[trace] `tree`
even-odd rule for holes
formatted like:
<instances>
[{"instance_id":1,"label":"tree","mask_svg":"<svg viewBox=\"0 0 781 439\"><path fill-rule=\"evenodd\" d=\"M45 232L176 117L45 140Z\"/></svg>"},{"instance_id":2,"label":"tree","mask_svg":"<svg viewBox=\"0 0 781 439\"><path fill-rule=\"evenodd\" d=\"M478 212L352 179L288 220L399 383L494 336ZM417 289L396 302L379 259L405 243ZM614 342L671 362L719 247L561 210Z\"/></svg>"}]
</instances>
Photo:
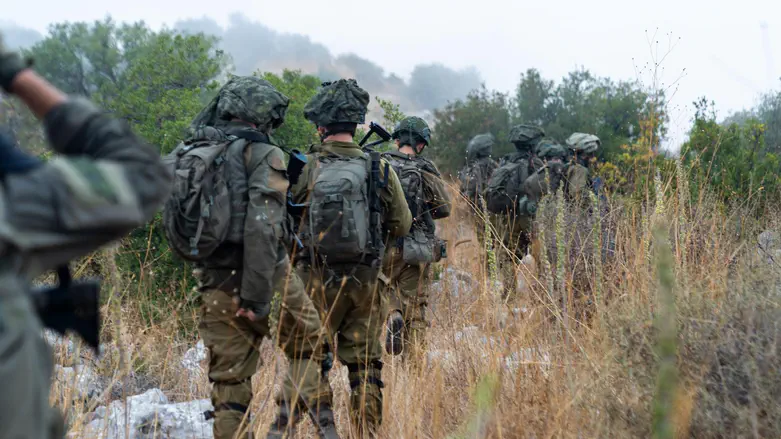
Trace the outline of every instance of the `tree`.
<instances>
[{"instance_id":1,"label":"tree","mask_svg":"<svg viewBox=\"0 0 781 439\"><path fill-rule=\"evenodd\" d=\"M742 202L749 200L756 202L770 198L777 199L781 185L781 177L777 174L781 162L777 154L768 150L765 143L766 125L756 118L747 118L742 125L735 123L727 125L717 123L713 103L703 98L695 102L696 114L689 140L681 147L686 161L694 171L694 178L702 185L708 185L718 193L725 202Z\"/></svg>"},{"instance_id":2,"label":"tree","mask_svg":"<svg viewBox=\"0 0 781 439\"><path fill-rule=\"evenodd\" d=\"M489 92L483 85L480 89L470 92L465 100L458 100L445 106L442 110L434 110L434 124L431 151L432 158L446 171L454 172L465 163L465 149L468 142L477 134L489 132L495 136L497 141L493 151L495 157L511 151L512 147L506 140L509 133L510 119L509 99L507 95L494 91Z\"/></svg>"},{"instance_id":3,"label":"tree","mask_svg":"<svg viewBox=\"0 0 781 439\"><path fill-rule=\"evenodd\" d=\"M153 32L142 22L117 26L110 18L90 24L84 22L55 24L50 27L48 36L28 50L27 54L35 59L37 71L68 93L85 95L129 122L147 140L167 152L180 141L190 120L198 111L203 103L203 97L216 89L216 79L226 63L224 55L215 49L216 39L202 35L183 35L170 31Z\"/></svg>"},{"instance_id":4,"label":"tree","mask_svg":"<svg viewBox=\"0 0 781 439\"><path fill-rule=\"evenodd\" d=\"M558 103L555 94L554 84L552 80L544 80L536 69L530 69L521 75L520 82L516 89L515 104L516 114L514 118L517 123L525 123L532 124L544 127L550 126L556 119Z\"/></svg>"}]
</instances>

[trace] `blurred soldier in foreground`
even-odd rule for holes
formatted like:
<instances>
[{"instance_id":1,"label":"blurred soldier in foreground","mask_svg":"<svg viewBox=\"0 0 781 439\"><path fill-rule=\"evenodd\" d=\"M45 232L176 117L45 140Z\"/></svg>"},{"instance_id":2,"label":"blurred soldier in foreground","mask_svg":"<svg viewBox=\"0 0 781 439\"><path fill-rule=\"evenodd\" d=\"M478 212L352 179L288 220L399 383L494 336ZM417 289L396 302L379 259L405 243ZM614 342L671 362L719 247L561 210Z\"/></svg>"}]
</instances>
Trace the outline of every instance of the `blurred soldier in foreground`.
<instances>
[{"instance_id":1,"label":"blurred soldier in foreground","mask_svg":"<svg viewBox=\"0 0 781 439\"><path fill-rule=\"evenodd\" d=\"M380 337L384 321L378 279L385 247L386 233L391 240L408 234L411 224L411 215L396 173L377 152L365 153L353 140L357 125L364 123L370 96L353 80L341 80L324 85L304 108L305 117L316 125L323 144L313 146L293 192L294 201L305 204L300 230L305 249L297 254L297 266L332 338L338 339L338 359L348 368L351 393L349 402L350 418L358 437L374 435L382 420L381 342ZM332 399L329 383L323 380L324 394L321 400L329 404Z\"/></svg>"},{"instance_id":2,"label":"blurred soldier in foreground","mask_svg":"<svg viewBox=\"0 0 781 439\"><path fill-rule=\"evenodd\" d=\"M43 122L50 145L60 155L45 164L15 148L8 138L0 138L0 247L3 254L0 275L0 438L64 438L64 426L58 413L49 406L50 378L53 366L50 350L42 336L42 325L31 300L30 281L37 276L85 255L122 236L151 219L169 193L171 178L162 163L158 152L136 137L126 124L104 113L84 98L69 98L31 70L16 53L5 52L0 40L0 85L6 92L16 95Z\"/></svg>"},{"instance_id":3,"label":"blurred soldier in foreground","mask_svg":"<svg viewBox=\"0 0 781 439\"><path fill-rule=\"evenodd\" d=\"M431 132L426 122L418 117L408 117L400 122L392 134L398 149L384 154L384 158L389 161L399 178L412 216L412 227L408 235L392 243L384 260L383 273L388 276L389 314L389 326L386 341L386 351L397 356L403 349L407 355L425 351L425 332L427 325L425 313L428 302L428 280L431 262L437 262L446 256L446 243L435 235L436 227L433 221L450 216L451 203L439 170L432 162L421 155L424 149L431 142Z\"/></svg>"},{"instance_id":4,"label":"blurred soldier in foreground","mask_svg":"<svg viewBox=\"0 0 781 439\"><path fill-rule=\"evenodd\" d=\"M197 264L201 272L202 315L199 330L210 353L209 378L213 385L212 396L215 439L234 439L248 418L247 413L253 394L251 379L258 367L260 343L273 330L278 330L280 343L289 360L289 369L277 399L279 413L269 432L269 438L281 438L288 426L292 428L302 414L311 413L320 437L337 438L330 406L319 406L321 419L315 417L317 384L330 366L325 367L320 317L298 276L293 272L287 249L290 242L288 219L285 204L288 184L283 151L274 144L268 134L283 123L289 100L266 81L255 77L233 77L191 123L191 135L167 157L176 170L174 194L166 204L164 222L169 243L182 257ZM282 309L270 316L272 299L279 294ZM208 216L202 216L204 202L208 202Z\"/></svg>"}]
</instances>

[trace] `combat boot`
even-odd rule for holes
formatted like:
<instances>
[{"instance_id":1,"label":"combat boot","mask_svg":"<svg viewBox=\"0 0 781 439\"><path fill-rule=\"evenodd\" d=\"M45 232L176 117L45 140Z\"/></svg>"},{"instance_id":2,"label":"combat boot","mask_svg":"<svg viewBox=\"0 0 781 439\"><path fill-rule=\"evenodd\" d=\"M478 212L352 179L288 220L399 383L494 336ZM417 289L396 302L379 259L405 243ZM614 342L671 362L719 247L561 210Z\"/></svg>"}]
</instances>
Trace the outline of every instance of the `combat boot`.
<instances>
[{"instance_id":1,"label":"combat boot","mask_svg":"<svg viewBox=\"0 0 781 439\"><path fill-rule=\"evenodd\" d=\"M401 314L399 311L393 311L389 317L385 348L387 353L391 355L399 355L403 349L403 332L405 324Z\"/></svg>"},{"instance_id":2,"label":"combat boot","mask_svg":"<svg viewBox=\"0 0 781 439\"><path fill-rule=\"evenodd\" d=\"M272 423L267 435L267 439L276 439L291 438L295 437L295 430L297 425L300 420L300 414L298 409L295 409L291 417L289 406L286 402L279 406L279 412L276 419Z\"/></svg>"},{"instance_id":3,"label":"combat boot","mask_svg":"<svg viewBox=\"0 0 781 439\"><path fill-rule=\"evenodd\" d=\"M310 417L317 430L318 437L321 439L339 439L339 437L335 424L334 414L329 404L322 402L317 407L316 412L310 411Z\"/></svg>"}]
</instances>

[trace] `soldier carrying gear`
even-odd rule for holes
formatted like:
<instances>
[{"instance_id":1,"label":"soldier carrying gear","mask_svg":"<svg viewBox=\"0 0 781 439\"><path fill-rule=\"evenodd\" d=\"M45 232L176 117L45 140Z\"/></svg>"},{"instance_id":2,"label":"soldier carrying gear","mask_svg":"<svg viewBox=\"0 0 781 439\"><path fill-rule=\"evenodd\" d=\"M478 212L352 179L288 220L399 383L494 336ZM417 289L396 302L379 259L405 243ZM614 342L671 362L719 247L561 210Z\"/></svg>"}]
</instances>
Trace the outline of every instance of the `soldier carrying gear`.
<instances>
[{"instance_id":1,"label":"soldier carrying gear","mask_svg":"<svg viewBox=\"0 0 781 439\"><path fill-rule=\"evenodd\" d=\"M540 127L522 124L512 127L508 139L515 146L516 151L503 157L488 183L486 194L486 202L489 212L498 215L499 223L497 228L506 247L510 249L510 253L503 251L498 255L499 267L503 275L506 295L515 291L517 284L516 260L522 260L527 252L531 240L530 235L531 223L537 207L523 196L522 187L526 179L543 166L543 162L533 154L535 149L546 134Z\"/></svg>"},{"instance_id":2,"label":"soldier carrying gear","mask_svg":"<svg viewBox=\"0 0 781 439\"><path fill-rule=\"evenodd\" d=\"M353 80L342 79L325 84L305 106L304 115L317 126L323 144L311 147L298 181L292 188L293 202L305 205L302 215L301 236L305 249L297 255L297 268L322 316L331 339L338 338L337 358L348 367L351 392L349 407L351 421L359 437L374 435L382 420L381 337L383 318L380 293L377 284L386 239L393 241L408 234L411 226L411 215L398 177L386 160L379 158L379 153L367 154L353 140L357 126L365 121L370 96ZM319 411L319 422L333 422L331 410L332 393L328 381L303 383L303 387L319 388L320 402L328 409Z\"/></svg>"},{"instance_id":3,"label":"soldier carrying gear","mask_svg":"<svg viewBox=\"0 0 781 439\"><path fill-rule=\"evenodd\" d=\"M50 349L41 335L42 327L32 302L30 280L50 270L67 265L70 260L82 257L121 237L150 220L169 194L171 177L162 163L158 152L135 135L125 123L100 110L86 99L67 96L31 70L17 54L5 51L0 37L0 87L26 104L35 116L43 121L49 143L58 156L44 163L21 152L6 138L0 141L0 243L3 262L0 269L0 381L3 387L0 397L0 438L63 438L65 433L61 415L49 406L50 381L53 367Z\"/></svg>"},{"instance_id":4,"label":"soldier carrying gear","mask_svg":"<svg viewBox=\"0 0 781 439\"><path fill-rule=\"evenodd\" d=\"M566 180L565 175L567 167L566 159L568 155L566 149L556 142L550 139L543 139L538 145L536 151L536 156L543 161L544 165L528 178L524 182L521 192L526 200L526 204L533 207L531 210L535 212L543 195L549 193L553 194L557 191L559 186L564 183L566 192Z\"/></svg>"},{"instance_id":5,"label":"soldier carrying gear","mask_svg":"<svg viewBox=\"0 0 781 439\"><path fill-rule=\"evenodd\" d=\"M211 396L214 411L205 414L214 419L213 434L216 439L248 436L247 427L242 425L252 397L251 379L257 368L260 342L270 334L269 317L273 295L278 294L282 302L281 315L275 316L279 326L279 341L289 360L288 372L277 398L281 418L288 419L291 414L308 410L308 403L317 397L296 386L303 380L318 380L328 368L327 348L322 343L323 329L319 314L307 294L302 282L292 269L287 249L289 224L285 206L288 183L285 172L284 155L268 134L283 123L289 100L268 82L257 77L232 77L220 90L217 95L191 122L190 136L165 158L175 171L175 190L164 209L164 226L171 247L183 258L195 263L200 269L202 312L199 330L211 357L208 375L213 385ZM288 422L277 422L283 431Z\"/></svg>"},{"instance_id":6,"label":"soldier carrying gear","mask_svg":"<svg viewBox=\"0 0 781 439\"><path fill-rule=\"evenodd\" d=\"M436 226L433 221L450 216L451 202L440 173L433 163L420 155L431 139L431 132L426 122L418 117L408 117L400 122L392 134L398 149L383 154L399 177L412 217L412 227L409 234L399 239L391 246L384 260L383 271L388 278L386 290L389 307L388 332L386 338L386 352L395 355L401 354L403 347L408 355L413 348L418 353L425 351L425 332L427 325L425 313L428 302L428 279L431 262L437 262L446 256L446 243L435 235Z\"/></svg>"},{"instance_id":7,"label":"soldier carrying gear","mask_svg":"<svg viewBox=\"0 0 781 439\"><path fill-rule=\"evenodd\" d=\"M582 196L584 191L590 189L598 190L595 185L590 176L593 163L596 159L596 154L601 144L600 138L592 134L578 133L574 133L565 141L572 154L572 159L567 168L566 175L568 186L566 195L571 199Z\"/></svg>"},{"instance_id":8,"label":"soldier carrying gear","mask_svg":"<svg viewBox=\"0 0 781 439\"><path fill-rule=\"evenodd\" d=\"M470 201L476 208L480 208L479 196L483 196L489 180L492 174L497 167L496 161L491 158L492 150L494 143L494 136L489 133L476 135L468 144L466 150L466 165L459 173L459 179L461 183L460 190Z\"/></svg>"}]
</instances>

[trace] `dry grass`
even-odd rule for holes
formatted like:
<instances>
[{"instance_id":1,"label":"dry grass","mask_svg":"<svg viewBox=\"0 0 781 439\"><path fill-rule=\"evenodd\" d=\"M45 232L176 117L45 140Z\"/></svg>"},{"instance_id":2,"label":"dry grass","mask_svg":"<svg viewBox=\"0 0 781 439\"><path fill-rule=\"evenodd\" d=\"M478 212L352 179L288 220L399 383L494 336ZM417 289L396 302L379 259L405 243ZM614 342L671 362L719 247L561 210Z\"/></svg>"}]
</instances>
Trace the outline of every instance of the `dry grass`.
<instances>
[{"instance_id":1,"label":"dry grass","mask_svg":"<svg viewBox=\"0 0 781 439\"><path fill-rule=\"evenodd\" d=\"M538 265L535 273L521 265L528 287L506 302L488 278L483 262L485 254L474 238L472 210L460 199L453 216L441 222L442 233L451 243L471 239L453 249L441 268L468 273L474 282L471 291L449 283L453 277L445 275L431 295L429 353L417 368L392 357L384 357L385 407L381 438L440 438L451 437L512 438L585 437L778 437L781 432L781 374L778 370L779 325L778 268L757 261L755 238L766 225L758 220L747 220L746 210L724 210L706 198L692 201L671 189L671 182L656 182L665 197L636 204L617 198L611 199L600 222L570 230L565 215L551 215L558 224L542 224L546 236L558 239L549 253L544 243L536 243ZM209 386L205 377L188 377L179 364L182 353L198 339L191 326L195 311L169 303L170 320L147 327L135 301L137 284L121 280L128 277L121 273L114 292L106 307L105 338L114 345L97 364L100 371L118 384L143 376L177 402L208 397ZM278 377L280 355L264 344L263 365L256 376L255 427L261 438L275 413L272 396ZM70 404L74 386L55 384L54 401L67 411L76 438L92 407ZM348 432L346 369L337 366L332 373L339 430ZM659 279L669 279L675 314L660 313ZM661 238L669 240L670 264L658 263ZM672 358L672 380L659 373L664 358ZM298 437L315 437L308 420ZM114 397L133 394L132 384L114 393ZM654 429L657 421L668 422L672 430ZM67 354L59 353L60 363L72 363ZM553 207L566 208L553 198ZM664 231L654 238L653 227ZM599 228L610 231L595 236Z\"/></svg>"}]
</instances>

